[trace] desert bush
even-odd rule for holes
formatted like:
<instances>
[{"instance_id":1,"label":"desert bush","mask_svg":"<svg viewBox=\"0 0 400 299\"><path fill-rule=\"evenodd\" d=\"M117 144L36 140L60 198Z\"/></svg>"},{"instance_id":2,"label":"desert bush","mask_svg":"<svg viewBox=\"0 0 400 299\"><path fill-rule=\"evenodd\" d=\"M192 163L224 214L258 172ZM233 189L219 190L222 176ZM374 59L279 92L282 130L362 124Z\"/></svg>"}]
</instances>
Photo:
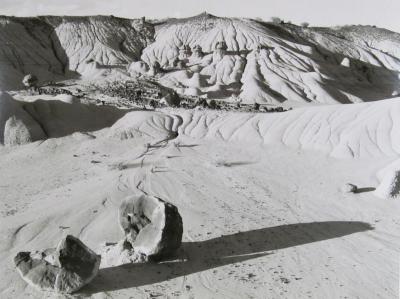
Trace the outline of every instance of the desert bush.
<instances>
[{"instance_id":1,"label":"desert bush","mask_svg":"<svg viewBox=\"0 0 400 299\"><path fill-rule=\"evenodd\" d=\"M283 21L278 17L271 17L271 22L277 24L281 23Z\"/></svg>"}]
</instances>

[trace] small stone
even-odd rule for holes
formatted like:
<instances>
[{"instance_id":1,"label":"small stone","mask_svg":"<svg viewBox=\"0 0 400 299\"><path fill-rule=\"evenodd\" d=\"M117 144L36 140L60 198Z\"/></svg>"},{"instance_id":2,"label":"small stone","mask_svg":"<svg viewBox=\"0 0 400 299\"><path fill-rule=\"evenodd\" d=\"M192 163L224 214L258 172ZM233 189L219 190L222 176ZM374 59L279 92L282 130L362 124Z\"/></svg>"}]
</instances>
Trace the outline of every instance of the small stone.
<instances>
[{"instance_id":1,"label":"small stone","mask_svg":"<svg viewBox=\"0 0 400 299\"><path fill-rule=\"evenodd\" d=\"M345 67L349 67L351 66L351 62L349 58L348 57L344 57L342 61L341 60L341 65Z\"/></svg>"}]
</instances>

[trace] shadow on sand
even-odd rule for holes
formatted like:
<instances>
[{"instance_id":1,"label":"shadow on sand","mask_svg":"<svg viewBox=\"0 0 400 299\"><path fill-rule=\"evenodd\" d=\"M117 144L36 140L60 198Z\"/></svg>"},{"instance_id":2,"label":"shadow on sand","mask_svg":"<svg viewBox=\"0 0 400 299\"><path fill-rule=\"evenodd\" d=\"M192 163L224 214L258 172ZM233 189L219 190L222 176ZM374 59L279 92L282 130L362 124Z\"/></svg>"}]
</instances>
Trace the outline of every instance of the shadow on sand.
<instances>
[{"instance_id":1,"label":"shadow on sand","mask_svg":"<svg viewBox=\"0 0 400 299\"><path fill-rule=\"evenodd\" d=\"M23 109L39 124L46 135L50 138L54 138L63 137L78 132L90 132L99 130L111 126L126 114L133 111L138 111L143 109L121 109L111 106L100 106L93 104L86 104L76 103L72 104L63 102L59 100L43 100L39 99L33 102L28 102L23 104Z\"/></svg>"},{"instance_id":2,"label":"shadow on sand","mask_svg":"<svg viewBox=\"0 0 400 299\"><path fill-rule=\"evenodd\" d=\"M364 187L362 188L358 188L354 193L358 194L363 193L372 192L376 190L376 188L374 187Z\"/></svg>"},{"instance_id":3,"label":"shadow on sand","mask_svg":"<svg viewBox=\"0 0 400 299\"><path fill-rule=\"evenodd\" d=\"M118 290L152 284L222 266L245 261L273 254L272 251L340 237L355 233L367 231L374 228L366 222L356 222L331 221L333 222L320 222L292 224L254 230L219 237L199 242L186 242L182 244L181 251L175 259L158 263L130 264L100 269L98 276L89 285L82 289L80 293L89 295L94 293Z\"/></svg>"}]
</instances>

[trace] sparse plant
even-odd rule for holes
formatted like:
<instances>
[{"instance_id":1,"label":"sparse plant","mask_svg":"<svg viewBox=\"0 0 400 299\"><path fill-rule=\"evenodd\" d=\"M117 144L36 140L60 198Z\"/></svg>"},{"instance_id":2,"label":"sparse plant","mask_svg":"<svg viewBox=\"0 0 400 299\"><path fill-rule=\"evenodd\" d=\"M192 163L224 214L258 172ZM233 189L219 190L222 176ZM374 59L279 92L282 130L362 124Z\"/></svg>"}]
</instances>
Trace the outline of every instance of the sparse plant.
<instances>
[{"instance_id":1,"label":"sparse plant","mask_svg":"<svg viewBox=\"0 0 400 299\"><path fill-rule=\"evenodd\" d=\"M282 20L278 17L271 17L271 22L275 24L278 24L282 22Z\"/></svg>"}]
</instances>

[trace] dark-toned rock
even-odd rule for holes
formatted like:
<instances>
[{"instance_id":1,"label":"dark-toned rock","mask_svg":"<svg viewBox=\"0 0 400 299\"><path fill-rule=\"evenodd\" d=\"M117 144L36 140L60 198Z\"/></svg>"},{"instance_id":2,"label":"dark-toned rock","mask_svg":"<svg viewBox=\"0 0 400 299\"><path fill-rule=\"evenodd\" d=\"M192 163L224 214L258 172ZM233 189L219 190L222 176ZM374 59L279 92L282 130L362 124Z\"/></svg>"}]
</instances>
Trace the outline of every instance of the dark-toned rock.
<instances>
[{"instance_id":1,"label":"dark-toned rock","mask_svg":"<svg viewBox=\"0 0 400 299\"><path fill-rule=\"evenodd\" d=\"M168 94L164 97L165 100L167 105L173 107L178 107L180 106L180 102L181 100L177 93L174 91Z\"/></svg>"},{"instance_id":2,"label":"dark-toned rock","mask_svg":"<svg viewBox=\"0 0 400 299\"><path fill-rule=\"evenodd\" d=\"M78 239L70 235L68 235L60 241L56 249L39 252L19 252L14 259L15 266L23 279L31 285L41 290L54 291L61 293L71 293L78 290L88 283L97 275L100 263L101 257L95 253L85 245Z\"/></svg>"},{"instance_id":3,"label":"dark-toned rock","mask_svg":"<svg viewBox=\"0 0 400 299\"><path fill-rule=\"evenodd\" d=\"M119 211L119 221L121 228L125 234L127 242L131 244L134 251L141 254L145 254L149 259L159 259L171 255L180 247L182 238L183 228L181 217L176 206L155 197L142 195L130 197L124 200L121 205Z\"/></svg>"}]
</instances>

